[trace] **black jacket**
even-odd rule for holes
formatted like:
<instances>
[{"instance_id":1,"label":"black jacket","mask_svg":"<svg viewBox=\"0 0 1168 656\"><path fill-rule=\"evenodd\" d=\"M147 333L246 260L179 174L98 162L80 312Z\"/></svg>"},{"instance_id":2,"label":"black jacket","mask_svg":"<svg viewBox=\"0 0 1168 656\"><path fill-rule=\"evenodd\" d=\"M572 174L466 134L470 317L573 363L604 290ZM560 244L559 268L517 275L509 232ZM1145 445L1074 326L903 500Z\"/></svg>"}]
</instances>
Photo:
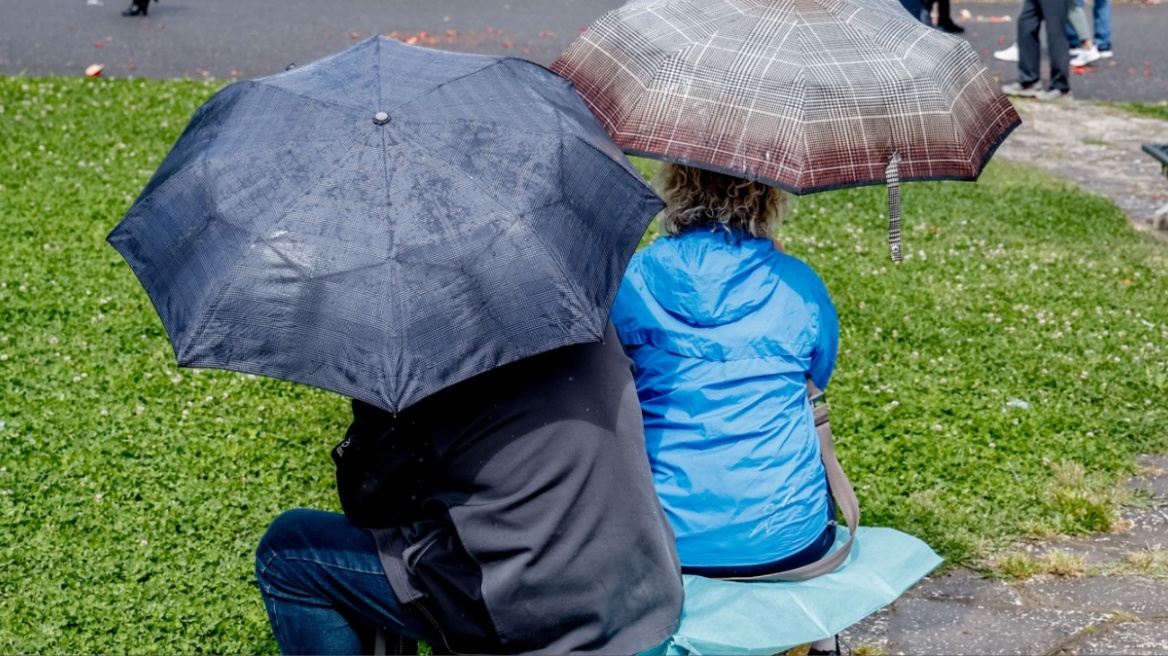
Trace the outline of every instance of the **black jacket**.
<instances>
[{"instance_id":1,"label":"black jacket","mask_svg":"<svg viewBox=\"0 0 1168 656\"><path fill-rule=\"evenodd\" d=\"M683 591L672 534L656 497L645 450L642 419L628 360L611 327L604 343L567 347L495 369L436 394L394 416L354 400L354 420L343 446L356 461L373 466L376 476L337 478L341 487L377 489L390 495L374 509L346 505L346 511L357 524L393 524L374 531L391 585L402 603L437 626L451 651L483 653L635 653L659 644L676 630Z\"/></svg>"}]
</instances>

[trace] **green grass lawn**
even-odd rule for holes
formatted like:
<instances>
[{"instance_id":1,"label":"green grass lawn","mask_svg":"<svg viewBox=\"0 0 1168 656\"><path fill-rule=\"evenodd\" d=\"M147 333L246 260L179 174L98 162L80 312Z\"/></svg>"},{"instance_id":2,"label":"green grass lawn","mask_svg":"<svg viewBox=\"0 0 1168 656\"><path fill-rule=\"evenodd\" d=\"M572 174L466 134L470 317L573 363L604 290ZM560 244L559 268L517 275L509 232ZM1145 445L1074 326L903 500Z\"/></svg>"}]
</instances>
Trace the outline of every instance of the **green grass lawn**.
<instances>
[{"instance_id":1,"label":"green grass lawn","mask_svg":"<svg viewBox=\"0 0 1168 656\"><path fill-rule=\"evenodd\" d=\"M301 386L224 372L178 370L157 316L129 268L104 240L213 85L183 82L0 78L0 478L0 653L270 653L275 651L253 574L253 550L267 523L283 509L299 506L336 509L329 453L348 423L345 399ZM828 284L841 315L844 344L830 393L840 454L860 496L865 524L895 526L923 537L954 562L972 563L1027 536L1100 530L1112 522L1114 481L1135 467L1135 454L1168 448L1168 247L1130 229L1114 205L1033 171L995 162L978 183L905 184L905 262L888 262L882 188L837 192L800 199L781 234L790 251L812 263Z\"/></svg>"},{"instance_id":2,"label":"green grass lawn","mask_svg":"<svg viewBox=\"0 0 1168 656\"><path fill-rule=\"evenodd\" d=\"M1168 120L1168 101L1161 101L1153 103L1138 103L1134 102L1128 103L1112 102L1107 104L1118 107L1135 114L1159 119Z\"/></svg>"}]
</instances>

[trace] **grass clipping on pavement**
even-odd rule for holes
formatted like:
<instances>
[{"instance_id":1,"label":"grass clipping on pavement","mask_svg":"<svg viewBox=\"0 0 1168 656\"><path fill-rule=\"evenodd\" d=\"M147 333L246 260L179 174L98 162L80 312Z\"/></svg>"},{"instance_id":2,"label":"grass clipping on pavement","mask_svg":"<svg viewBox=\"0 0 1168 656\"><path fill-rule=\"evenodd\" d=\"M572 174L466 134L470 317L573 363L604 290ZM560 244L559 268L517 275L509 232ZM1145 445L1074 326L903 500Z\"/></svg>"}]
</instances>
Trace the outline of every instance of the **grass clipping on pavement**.
<instances>
[{"instance_id":1,"label":"grass clipping on pavement","mask_svg":"<svg viewBox=\"0 0 1168 656\"><path fill-rule=\"evenodd\" d=\"M284 509L303 506L337 510L329 451L348 425L345 399L303 386L226 372L179 370L157 316L128 266L104 241L202 101L218 87L204 82L0 78L0 465L0 653L276 653L253 573L253 551L268 522ZM1024 537L1108 530L1115 522L1114 482L1135 469L1135 455L1168 447L1168 247L1128 228L1121 212L1107 201L1026 169L994 162L978 183L904 184L905 262L888 261L884 189L875 187L799 198L780 235L791 253L809 262L827 282L842 319L842 350L829 393L841 459L856 487L867 525L889 525L916 534L954 562L969 563Z\"/></svg>"}]
</instances>

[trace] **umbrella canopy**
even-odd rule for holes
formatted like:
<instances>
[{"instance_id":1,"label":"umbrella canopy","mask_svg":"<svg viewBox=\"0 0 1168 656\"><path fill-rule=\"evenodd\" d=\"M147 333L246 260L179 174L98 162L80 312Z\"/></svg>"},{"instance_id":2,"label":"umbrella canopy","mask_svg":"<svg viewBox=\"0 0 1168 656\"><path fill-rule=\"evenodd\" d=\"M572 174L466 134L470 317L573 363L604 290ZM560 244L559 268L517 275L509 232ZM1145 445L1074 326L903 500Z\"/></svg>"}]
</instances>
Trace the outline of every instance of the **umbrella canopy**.
<instances>
[{"instance_id":1,"label":"umbrella canopy","mask_svg":"<svg viewBox=\"0 0 1168 656\"><path fill-rule=\"evenodd\" d=\"M975 180L998 145L1021 120L971 46L911 17L893 0L635 0L599 19L558 58L551 70L570 78L605 127L624 151L761 181L797 194L901 180Z\"/></svg>"},{"instance_id":2,"label":"umbrella canopy","mask_svg":"<svg viewBox=\"0 0 1168 656\"><path fill-rule=\"evenodd\" d=\"M229 85L203 105L109 240L133 268L161 317L180 365L262 374L332 390L395 412L442 388L508 362L565 345L601 340L619 280L649 221L663 205L600 126L568 82L537 65L517 59L446 53L375 37L338 54L276 76Z\"/></svg>"}]
</instances>

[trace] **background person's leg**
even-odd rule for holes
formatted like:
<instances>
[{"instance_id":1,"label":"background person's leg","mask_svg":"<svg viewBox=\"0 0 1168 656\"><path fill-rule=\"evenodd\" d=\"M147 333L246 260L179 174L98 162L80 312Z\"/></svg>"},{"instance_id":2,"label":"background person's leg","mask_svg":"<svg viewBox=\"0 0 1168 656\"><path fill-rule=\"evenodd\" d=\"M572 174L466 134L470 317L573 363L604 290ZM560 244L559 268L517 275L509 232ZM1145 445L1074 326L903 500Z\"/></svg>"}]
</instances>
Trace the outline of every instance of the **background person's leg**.
<instances>
[{"instance_id":1,"label":"background person's leg","mask_svg":"<svg viewBox=\"0 0 1168 656\"><path fill-rule=\"evenodd\" d=\"M1093 7L1093 15L1095 44L1098 49L1110 53L1112 48L1111 37L1111 17L1110 0L1094 0Z\"/></svg>"},{"instance_id":2,"label":"background person's leg","mask_svg":"<svg viewBox=\"0 0 1168 656\"><path fill-rule=\"evenodd\" d=\"M1070 59L1065 27L1067 12L1068 0L1038 0L1041 12L1046 18L1046 32L1050 65L1050 83L1048 88L1056 89L1062 92L1069 92Z\"/></svg>"},{"instance_id":3,"label":"background person's leg","mask_svg":"<svg viewBox=\"0 0 1168 656\"><path fill-rule=\"evenodd\" d=\"M277 642L283 654L370 654L376 626L418 640L428 640L430 632L405 614L391 588L379 558L375 541L369 533L354 526L341 514L302 509L283 512L268 528L257 550L256 574Z\"/></svg>"},{"instance_id":4,"label":"background person's leg","mask_svg":"<svg viewBox=\"0 0 1168 656\"><path fill-rule=\"evenodd\" d=\"M899 0L900 3L909 14L917 20L928 21L924 19L922 0Z\"/></svg>"},{"instance_id":5,"label":"background person's leg","mask_svg":"<svg viewBox=\"0 0 1168 656\"><path fill-rule=\"evenodd\" d=\"M1082 28L1086 23L1086 17L1084 0L1071 0L1068 4L1068 17L1065 28L1068 44L1070 48L1079 48L1081 44L1081 38L1085 39L1091 36L1086 34Z\"/></svg>"},{"instance_id":6,"label":"background person's leg","mask_svg":"<svg viewBox=\"0 0 1168 656\"><path fill-rule=\"evenodd\" d=\"M1040 45L1039 34L1042 26L1043 16L1038 0L1024 0L1018 19L1017 36L1017 44L1019 52L1018 68L1020 84L1027 87L1036 84L1040 79ZM1065 20L1065 11L1059 17L1058 24L1061 28Z\"/></svg>"}]
</instances>

